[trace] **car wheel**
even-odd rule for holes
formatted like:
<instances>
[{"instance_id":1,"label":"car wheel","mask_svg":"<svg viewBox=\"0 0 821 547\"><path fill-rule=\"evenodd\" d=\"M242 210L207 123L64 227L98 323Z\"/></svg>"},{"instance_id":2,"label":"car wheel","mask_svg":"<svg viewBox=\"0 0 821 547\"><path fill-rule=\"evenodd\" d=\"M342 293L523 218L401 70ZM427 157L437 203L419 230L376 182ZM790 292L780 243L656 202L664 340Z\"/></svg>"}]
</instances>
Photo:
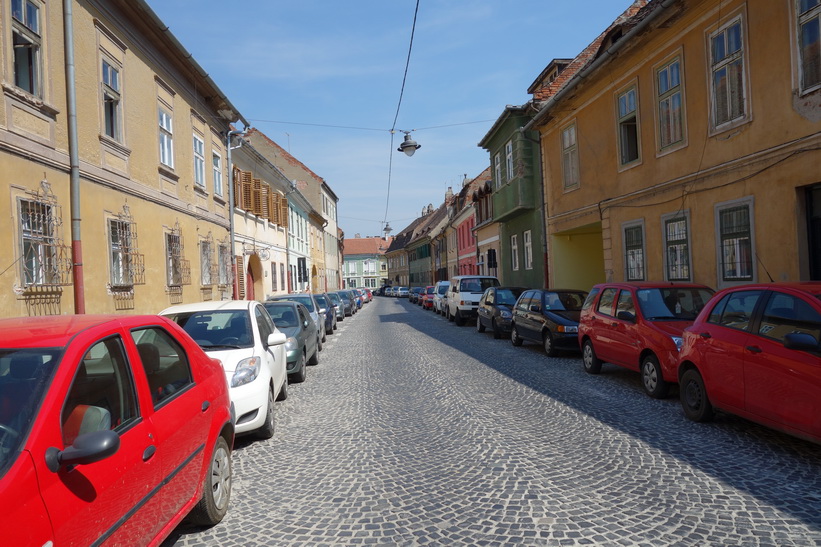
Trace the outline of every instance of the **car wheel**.
<instances>
[{"instance_id":1,"label":"car wheel","mask_svg":"<svg viewBox=\"0 0 821 547\"><path fill-rule=\"evenodd\" d=\"M288 397L288 385L287 374L284 382L276 399L276 401L283 401L287 399Z\"/></svg>"},{"instance_id":2,"label":"car wheel","mask_svg":"<svg viewBox=\"0 0 821 547\"><path fill-rule=\"evenodd\" d=\"M554 357L557 355L557 351L554 345L552 335L549 331L546 331L543 336L543 346L545 353L548 357Z\"/></svg>"},{"instance_id":3,"label":"car wheel","mask_svg":"<svg viewBox=\"0 0 821 547\"><path fill-rule=\"evenodd\" d=\"M319 349L317 348L312 356L309 358L308 363L310 365L317 365L319 362Z\"/></svg>"},{"instance_id":4,"label":"car wheel","mask_svg":"<svg viewBox=\"0 0 821 547\"><path fill-rule=\"evenodd\" d=\"M511 335L510 337L512 345L517 346L521 346L523 342L523 340L519 335L517 329L515 325L513 325L511 331Z\"/></svg>"},{"instance_id":5,"label":"car wheel","mask_svg":"<svg viewBox=\"0 0 821 547\"><path fill-rule=\"evenodd\" d=\"M486 329L484 325L483 325L481 321L481 317L477 315L476 324L476 328L477 332L482 333L484 333Z\"/></svg>"},{"instance_id":6,"label":"car wheel","mask_svg":"<svg viewBox=\"0 0 821 547\"><path fill-rule=\"evenodd\" d=\"M258 438L263 439L268 439L272 438L275 432L274 401L273 391L269 387L265 421L262 427L258 429L256 433Z\"/></svg>"},{"instance_id":7,"label":"car wheel","mask_svg":"<svg viewBox=\"0 0 821 547\"><path fill-rule=\"evenodd\" d=\"M300 356L295 372L289 375L289 379L293 379L294 383L301 383L305 381L307 369L305 361L305 355L303 351Z\"/></svg>"},{"instance_id":8,"label":"car wheel","mask_svg":"<svg viewBox=\"0 0 821 547\"><path fill-rule=\"evenodd\" d=\"M322 351L323 347L322 341L323 342L324 341L324 337L317 336L317 351Z\"/></svg>"},{"instance_id":9,"label":"car wheel","mask_svg":"<svg viewBox=\"0 0 821 547\"><path fill-rule=\"evenodd\" d=\"M666 397L669 390L669 384L663 378L661 367L656 356L649 355L643 359L641 366L641 375L643 388L648 395L654 398L659 399Z\"/></svg>"},{"instance_id":10,"label":"car wheel","mask_svg":"<svg viewBox=\"0 0 821 547\"><path fill-rule=\"evenodd\" d=\"M463 326L465 322L464 318L461 314L460 310L457 309L454 319L456 325L459 326Z\"/></svg>"},{"instance_id":11,"label":"car wheel","mask_svg":"<svg viewBox=\"0 0 821 547\"><path fill-rule=\"evenodd\" d=\"M714 414L713 407L706 392L703 380L697 369L690 369L683 374L680 383L680 400L684 413L688 419L697 422L703 422L711 420Z\"/></svg>"},{"instance_id":12,"label":"car wheel","mask_svg":"<svg viewBox=\"0 0 821 547\"><path fill-rule=\"evenodd\" d=\"M322 335L321 342L326 342L327 335L327 331L323 329Z\"/></svg>"},{"instance_id":13,"label":"car wheel","mask_svg":"<svg viewBox=\"0 0 821 547\"><path fill-rule=\"evenodd\" d=\"M591 340L586 340L583 347L582 356L583 365L585 371L591 374L599 374L601 370L602 364L601 360L596 356Z\"/></svg>"},{"instance_id":14,"label":"car wheel","mask_svg":"<svg viewBox=\"0 0 821 547\"><path fill-rule=\"evenodd\" d=\"M205 481L202 498L188 515L188 520L191 524L203 526L212 526L218 524L223 518L227 512L230 498L232 478L231 453L226 440L220 436L216 442L211 457L209 468L206 473Z\"/></svg>"},{"instance_id":15,"label":"car wheel","mask_svg":"<svg viewBox=\"0 0 821 547\"><path fill-rule=\"evenodd\" d=\"M451 314L448 307L448 309L446 311L446 316L449 322L450 321L454 321L454 317Z\"/></svg>"},{"instance_id":16,"label":"car wheel","mask_svg":"<svg viewBox=\"0 0 821 547\"><path fill-rule=\"evenodd\" d=\"M502 333L494 317L491 322L491 329L492 327L493 335L494 339L499 339L502 337Z\"/></svg>"}]
</instances>

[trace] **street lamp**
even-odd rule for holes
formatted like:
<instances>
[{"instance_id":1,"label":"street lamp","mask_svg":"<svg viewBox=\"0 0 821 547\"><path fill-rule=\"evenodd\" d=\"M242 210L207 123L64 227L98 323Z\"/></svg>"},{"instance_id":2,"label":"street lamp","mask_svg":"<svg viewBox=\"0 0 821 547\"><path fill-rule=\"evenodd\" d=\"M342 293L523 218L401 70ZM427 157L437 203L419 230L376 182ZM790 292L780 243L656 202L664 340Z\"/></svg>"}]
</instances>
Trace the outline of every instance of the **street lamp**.
<instances>
[{"instance_id":1,"label":"street lamp","mask_svg":"<svg viewBox=\"0 0 821 547\"><path fill-rule=\"evenodd\" d=\"M412 139L409 132L405 132L404 140L397 150L398 151L403 152L409 157L414 155L415 151L421 147L417 142Z\"/></svg>"}]
</instances>

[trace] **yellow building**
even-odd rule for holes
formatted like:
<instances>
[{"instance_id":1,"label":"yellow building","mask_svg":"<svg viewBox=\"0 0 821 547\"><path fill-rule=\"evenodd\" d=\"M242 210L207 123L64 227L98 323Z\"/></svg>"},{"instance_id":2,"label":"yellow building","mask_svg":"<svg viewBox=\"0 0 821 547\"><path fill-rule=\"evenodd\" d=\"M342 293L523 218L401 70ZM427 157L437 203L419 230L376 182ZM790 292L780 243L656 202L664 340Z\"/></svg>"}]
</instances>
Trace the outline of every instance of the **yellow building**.
<instances>
[{"instance_id":1,"label":"yellow building","mask_svg":"<svg viewBox=\"0 0 821 547\"><path fill-rule=\"evenodd\" d=\"M228 210L228 153L225 145L229 124L241 118L217 86L195 62L143 0L122 0L70 2L71 12L63 13L63 3L38 0L0 0L0 66L2 70L3 106L0 110L0 190L6 195L0 202L0 316L128 311L154 313L173 303L221 298L229 293L232 279ZM66 73L74 75L75 88L68 88ZM69 122L76 117L76 132ZM64 21L71 31L65 36Z\"/></svg>"},{"instance_id":2,"label":"yellow building","mask_svg":"<svg viewBox=\"0 0 821 547\"><path fill-rule=\"evenodd\" d=\"M541 133L549 250L549 276L555 286L589 289L593 283L608 280L660 280L700 282L716 288L753 281L821 279L821 62L818 33L821 5L815 0L656 0L636 3L570 64L571 78L543 104L531 125Z\"/></svg>"}]
</instances>

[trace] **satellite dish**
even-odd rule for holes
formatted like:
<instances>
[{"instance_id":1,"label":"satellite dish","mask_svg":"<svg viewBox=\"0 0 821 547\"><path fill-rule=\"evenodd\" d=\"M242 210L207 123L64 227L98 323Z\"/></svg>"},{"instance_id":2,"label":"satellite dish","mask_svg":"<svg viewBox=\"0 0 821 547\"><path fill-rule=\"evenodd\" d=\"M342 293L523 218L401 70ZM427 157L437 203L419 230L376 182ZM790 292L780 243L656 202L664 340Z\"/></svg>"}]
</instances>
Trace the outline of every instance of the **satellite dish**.
<instances>
[{"instance_id":1,"label":"satellite dish","mask_svg":"<svg viewBox=\"0 0 821 547\"><path fill-rule=\"evenodd\" d=\"M264 261L269 259L270 257L270 252L266 249L262 249L257 252L257 253L260 259Z\"/></svg>"}]
</instances>

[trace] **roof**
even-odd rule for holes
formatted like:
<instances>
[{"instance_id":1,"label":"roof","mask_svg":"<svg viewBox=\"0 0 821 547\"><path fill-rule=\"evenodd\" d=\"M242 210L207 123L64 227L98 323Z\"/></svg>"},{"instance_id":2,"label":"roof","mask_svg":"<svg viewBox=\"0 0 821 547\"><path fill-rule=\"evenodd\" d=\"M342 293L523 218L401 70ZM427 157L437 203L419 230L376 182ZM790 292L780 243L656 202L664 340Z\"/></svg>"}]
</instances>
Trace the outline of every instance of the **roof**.
<instances>
[{"instance_id":1,"label":"roof","mask_svg":"<svg viewBox=\"0 0 821 547\"><path fill-rule=\"evenodd\" d=\"M3 334L2 346L7 348L12 347L22 348L51 347L57 348L66 346L76 334L85 330L102 324L114 322L120 324L124 323L130 326L155 324L167 321L154 315L132 315L96 314L78 314L76 315L62 315L27 317L0 319L0 330Z\"/></svg>"},{"instance_id":2,"label":"roof","mask_svg":"<svg viewBox=\"0 0 821 547\"><path fill-rule=\"evenodd\" d=\"M362 255L384 255L394 238L390 237L386 240L381 237L370 237L368 238L357 238L345 239L345 247L343 256Z\"/></svg>"},{"instance_id":3,"label":"roof","mask_svg":"<svg viewBox=\"0 0 821 547\"><path fill-rule=\"evenodd\" d=\"M421 225L428 215L419 217L413 221L395 236L391 244L386 252L388 253L398 251L404 249L409 241L412 239L417 227Z\"/></svg>"}]
</instances>

